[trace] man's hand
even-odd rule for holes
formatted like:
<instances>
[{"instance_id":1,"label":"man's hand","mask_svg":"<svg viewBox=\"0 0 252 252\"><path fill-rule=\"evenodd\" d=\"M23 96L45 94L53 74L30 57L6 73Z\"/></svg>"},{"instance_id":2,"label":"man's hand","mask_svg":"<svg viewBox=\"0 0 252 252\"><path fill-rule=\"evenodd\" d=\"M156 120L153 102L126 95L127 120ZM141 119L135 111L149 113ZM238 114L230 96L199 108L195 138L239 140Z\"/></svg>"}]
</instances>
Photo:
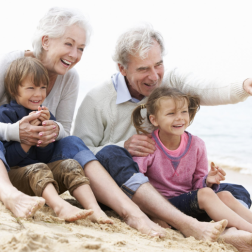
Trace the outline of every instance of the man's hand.
<instances>
[{"instance_id":1,"label":"man's hand","mask_svg":"<svg viewBox=\"0 0 252 252\"><path fill-rule=\"evenodd\" d=\"M251 95L252 95L252 78L249 78L245 80L243 84L243 87L246 92Z\"/></svg>"},{"instance_id":2,"label":"man's hand","mask_svg":"<svg viewBox=\"0 0 252 252\"><path fill-rule=\"evenodd\" d=\"M41 112L40 111L24 117L19 121L19 134L21 143L26 144L31 146L35 145L39 146L44 147L50 143L55 141L59 133L59 128L57 124L53 121L47 120L49 121L44 121L41 126L35 126L30 123L31 122L39 118Z\"/></svg>"},{"instance_id":3,"label":"man's hand","mask_svg":"<svg viewBox=\"0 0 252 252\"><path fill-rule=\"evenodd\" d=\"M150 154L154 153L155 149L155 142L151 139L151 135L134 135L128 139L124 144L124 148L126 148L132 156L146 156L149 154Z\"/></svg>"},{"instance_id":4,"label":"man's hand","mask_svg":"<svg viewBox=\"0 0 252 252\"><path fill-rule=\"evenodd\" d=\"M210 170L206 179L206 183L207 187L212 187L213 184L220 184L220 180L221 181L225 180L225 175L226 175L225 171L217 166L212 162L211 163L211 170Z\"/></svg>"}]
</instances>

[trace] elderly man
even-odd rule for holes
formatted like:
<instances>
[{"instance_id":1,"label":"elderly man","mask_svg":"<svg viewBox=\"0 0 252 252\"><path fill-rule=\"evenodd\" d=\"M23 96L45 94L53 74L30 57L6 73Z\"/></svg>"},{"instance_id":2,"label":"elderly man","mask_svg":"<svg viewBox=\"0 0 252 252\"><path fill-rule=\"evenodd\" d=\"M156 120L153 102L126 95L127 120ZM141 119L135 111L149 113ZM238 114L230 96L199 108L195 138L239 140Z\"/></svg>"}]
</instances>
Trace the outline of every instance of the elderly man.
<instances>
[{"instance_id":1,"label":"elderly man","mask_svg":"<svg viewBox=\"0 0 252 252\"><path fill-rule=\"evenodd\" d=\"M154 220L164 227L168 227L167 223L178 229L186 236L191 235L197 237L198 227L196 232L192 232L192 227L196 225L206 225L206 223L200 223L183 214L176 209L153 188L148 182L148 178L139 172L137 164L133 162L131 156L145 156L155 151L154 143L148 135L137 135L135 129L131 123L131 114L134 108L138 105L146 102L147 96L157 87L161 85L164 74L163 56L164 50L164 43L161 35L150 27L148 26L138 29L133 29L123 34L119 39L117 43L114 59L117 63L120 72L114 75L106 82L102 85L90 91L84 99L78 111L73 134L81 138L85 143L96 155L98 159L125 193L146 213ZM214 105L241 102L249 96L248 92L252 93L252 83L251 79L247 79L244 83L240 82L229 84L220 84L215 82L203 81L191 75L182 74L176 69L166 74L165 79L169 86L177 88L186 93L196 94L200 96L202 104L209 105ZM96 175L94 174L87 174L86 170L87 177ZM104 180L100 183L106 183Z\"/></svg>"}]
</instances>

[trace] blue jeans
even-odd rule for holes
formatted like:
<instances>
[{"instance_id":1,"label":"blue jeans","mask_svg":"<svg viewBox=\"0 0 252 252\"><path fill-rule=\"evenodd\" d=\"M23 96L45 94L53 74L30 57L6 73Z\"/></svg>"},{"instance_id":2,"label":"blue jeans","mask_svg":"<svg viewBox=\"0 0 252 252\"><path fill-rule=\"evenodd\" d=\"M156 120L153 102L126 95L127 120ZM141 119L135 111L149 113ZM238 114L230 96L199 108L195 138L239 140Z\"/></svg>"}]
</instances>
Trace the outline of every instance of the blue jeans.
<instances>
[{"instance_id":1,"label":"blue jeans","mask_svg":"<svg viewBox=\"0 0 252 252\"><path fill-rule=\"evenodd\" d=\"M53 143L53 150L48 153L41 156L41 154L40 153L40 158L36 156L33 159L28 157L23 159L22 161L17 164L17 166L25 166L33 164L42 162L45 163L53 163L51 162L67 159L73 159L77 161L83 167L89 162L93 160L97 160L95 156L88 148L81 139L75 136L69 136Z\"/></svg>"},{"instance_id":2,"label":"blue jeans","mask_svg":"<svg viewBox=\"0 0 252 252\"><path fill-rule=\"evenodd\" d=\"M131 156L127 150L123 148L119 147L115 145L108 145L110 146L105 146L102 150L97 153L96 156L98 160L104 167L112 177L121 189L131 198L140 186L144 183L148 182L148 178L146 176L139 172L139 168L136 162L134 162ZM234 184L222 183L219 188L218 192L223 191L229 191L237 199L243 204L250 208L251 204L250 194L248 192L243 186Z\"/></svg>"},{"instance_id":3,"label":"blue jeans","mask_svg":"<svg viewBox=\"0 0 252 252\"><path fill-rule=\"evenodd\" d=\"M54 145L54 149L52 157L48 163L49 163L60 160L67 159L73 159L77 161L83 167L89 162L95 160L97 160L95 156L84 143L81 139L75 136L69 136L55 142Z\"/></svg>"},{"instance_id":4,"label":"blue jeans","mask_svg":"<svg viewBox=\"0 0 252 252\"><path fill-rule=\"evenodd\" d=\"M178 196L168 199L168 201L178 209L185 214L193 217L199 220L200 221L210 221L212 220L205 211L199 208L198 200L197 196L199 189L185 193Z\"/></svg>"},{"instance_id":5,"label":"blue jeans","mask_svg":"<svg viewBox=\"0 0 252 252\"><path fill-rule=\"evenodd\" d=\"M215 193L223 191L228 191L239 201L245 206L249 209L250 209L251 205L251 200L249 192L241 185L225 183L221 183L220 186L219 190Z\"/></svg>"},{"instance_id":6,"label":"blue jeans","mask_svg":"<svg viewBox=\"0 0 252 252\"><path fill-rule=\"evenodd\" d=\"M5 154L5 150L2 142L0 140L0 158L3 162L4 163L7 170L8 172L10 169L6 161L4 154Z\"/></svg>"},{"instance_id":7,"label":"blue jeans","mask_svg":"<svg viewBox=\"0 0 252 252\"><path fill-rule=\"evenodd\" d=\"M115 145L110 145L105 147L95 155L97 159L108 172L117 184L125 193L125 194L131 198L139 187L144 183L149 181L146 176L139 172L139 168L136 162L134 162L131 156L127 150L123 148L119 147Z\"/></svg>"}]
</instances>

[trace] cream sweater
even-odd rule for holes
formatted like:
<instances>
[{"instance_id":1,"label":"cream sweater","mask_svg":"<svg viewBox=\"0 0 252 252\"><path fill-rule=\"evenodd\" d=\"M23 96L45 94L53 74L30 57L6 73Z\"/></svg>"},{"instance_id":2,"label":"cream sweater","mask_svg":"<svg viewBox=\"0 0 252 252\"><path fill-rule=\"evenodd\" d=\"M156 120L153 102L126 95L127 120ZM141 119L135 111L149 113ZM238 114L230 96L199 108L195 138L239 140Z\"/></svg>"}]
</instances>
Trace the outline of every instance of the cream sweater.
<instances>
[{"instance_id":1,"label":"cream sweater","mask_svg":"<svg viewBox=\"0 0 252 252\"><path fill-rule=\"evenodd\" d=\"M72 123L74 111L77 99L79 86L79 77L77 72L75 69L71 69L64 75L58 75L54 85L51 91L43 103L43 105L48 107L51 113L56 117L60 130L59 135L57 139L70 135L70 131ZM4 92L4 81L5 73L7 69L11 62L20 57L24 57L24 51L13 51L3 56L0 61L0 105L7 103L7 101ZM12 125L0 123L0 140L13 141L19 141L19 124L18 122Z\"/></svg>"},{"instance_id":2,"label":"cream sweater","mask_svg":"<svg viewBox=\"0 0 252 252\"><path fill-rule=\"evenodd\" d=\"M99 151L106 145L113 144L124 147L124 142L134 134L137 132L131 122L131 114L135 107L146 102L146 97L138 103L134 103L129 101L121 104L116 105L116 100L117 94L111 79L102 85L95 88L88 93L84 99L78 111L74 127L73 135L80 137L91 150L95 154ZM163 81L163 85L177 88L185 93L196 94L200 96L202 105L216 105L232 103L236 103L244 100L249 96L243 89L243 83L242 81L231 83L220 83L216 81L203 80L195 77L191 74L183 74L178 71L178 69L174 69L166 74ZM146 115L146 111L144 110L141 112Z\"/></svg>"}]
</instances>

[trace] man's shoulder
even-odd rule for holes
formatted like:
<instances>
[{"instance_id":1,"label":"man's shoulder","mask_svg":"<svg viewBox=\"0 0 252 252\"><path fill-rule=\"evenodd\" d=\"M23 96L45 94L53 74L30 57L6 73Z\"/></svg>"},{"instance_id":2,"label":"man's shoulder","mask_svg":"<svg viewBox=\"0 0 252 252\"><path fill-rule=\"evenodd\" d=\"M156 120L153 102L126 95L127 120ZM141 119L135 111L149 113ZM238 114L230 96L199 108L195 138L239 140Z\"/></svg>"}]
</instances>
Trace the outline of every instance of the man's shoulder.
<instances>
[{"instance_id":1,"label":"man's shoulder","mask_svg":"<svg viewBox=\"0 0 252 252\"><path fill-rule=\"evenodd\" d=\"M176 67L170 69L165 71L164 76L162 83L162 85L171 86L169 85L173 86L174 83L178 83L182 82L187 78L192 75L192 72L190 70Z\"/></svg>"},{"instance_id":2,"label":"man's shoulder","mask_svg":"<svg viewBox=\"0 0 252 252\"><path fill-rule=\"evenodd\" d=\"M116 94L116 92L111 79L110 79L98 85L91 89L86 95L92 97L96 99L103 98L110 96L110 97Z\"/></svg>"}]
</instances>

